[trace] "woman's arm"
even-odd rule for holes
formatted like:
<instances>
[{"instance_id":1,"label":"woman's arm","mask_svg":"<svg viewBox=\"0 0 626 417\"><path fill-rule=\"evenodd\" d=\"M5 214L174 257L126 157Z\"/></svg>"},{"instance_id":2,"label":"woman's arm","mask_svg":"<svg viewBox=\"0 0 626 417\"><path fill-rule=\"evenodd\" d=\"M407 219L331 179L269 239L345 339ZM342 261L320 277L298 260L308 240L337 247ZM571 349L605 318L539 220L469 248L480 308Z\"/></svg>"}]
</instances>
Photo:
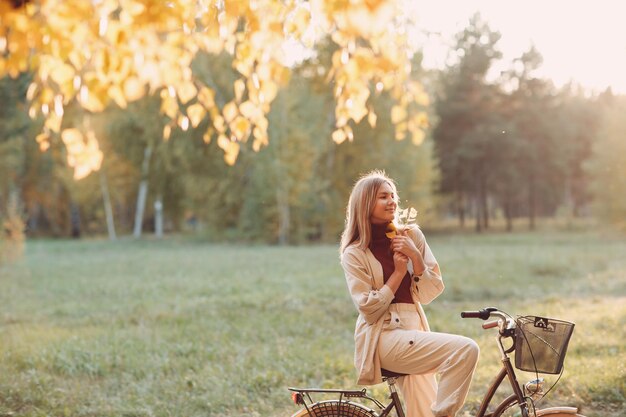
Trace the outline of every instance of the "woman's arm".
<instances>
[{"instance_id":1,"label":"woman's arm","mask_svg":"<svg viewBox=\"0 0 626 417\"><path fill-rule=\"evenodd\" d=\"M428 304L442 292L444 288L439 266L425 239L423 232L419 228L415 227L409 229L393 238L392 245L393 250L404 254L411 260L413 267L413 282L420 302L424 304Z\"/></svg>"},{"instance_id":2,"label":"woman's arm","mask_svg":"<svg viewBox=\"0 0 626 417\"><path fill-rule=\"evenodd\" d=\"M419 267L413 262L414 275L418 280L413 279L418 290L419 301L423 304L427 304L434 300L439 295L442 293L445 287L443 281L439 265L427 242L423 233L418 227L409 230L409 235L415 244L419 254L419 258L417 263Z\"/></svg>"},{"instance_id":3,"label":"woman's arm","mask_svg":"<svg viewBox=\"0 0 626 417\"><path fill-rule=\"evenodd\" d=\"M341 258L341 262L350 294L357 309L364 318L367 323L373 324L385 314L393 298L401 279L398 280L395 290L389 285L389 282L379 289L373 287L373 278L368 272L365 266L365 253L358 253L356 248L347 248Z\"/></svg>"}]
</instances>

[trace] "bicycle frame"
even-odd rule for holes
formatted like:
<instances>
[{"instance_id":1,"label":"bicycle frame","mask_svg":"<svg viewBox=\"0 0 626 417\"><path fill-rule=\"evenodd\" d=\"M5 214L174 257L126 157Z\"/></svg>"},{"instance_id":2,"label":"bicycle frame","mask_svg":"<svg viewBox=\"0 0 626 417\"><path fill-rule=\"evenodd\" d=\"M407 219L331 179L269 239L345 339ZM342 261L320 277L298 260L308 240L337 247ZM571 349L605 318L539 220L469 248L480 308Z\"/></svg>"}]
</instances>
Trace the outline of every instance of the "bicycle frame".
<instances>
[{"instance_id":1,"label":"bicycle frame","mask_svg":"<svg viewBox=\"0 0 626 417\"><path fill-rule=\"evenodd\" d=\"M501 355L502 368L492 382L483 398L478 412L475 417L498 417L516 401L520 409L522 417L528 417L528 406L523 392L517 379L515 371L508 354L514 350L515 342L510 348L505 348L502 341L505 338L513 338L514 343L514 333L513 329L507 327L508 322L507 317L498 311L494 311L492 315L498 317L498 321L487 323L482 327L486 329L497 326L500 328L496 339ZM513 393L502 401L493 412L487 414L487 409L493 399L495 394L502 383L507 376Z\"/></svg>"},{"instance_id":2,"label":"bicycle frame","mask_svg":"<svg viewBox=\"0 0 626 417\"><path fill-rule=\"evenodd\" d=\"M390 396L392 401L381 411L379 417L384 417L388 416L392 409L395 408L398 417L405 417L404 409L403 408L399 396L395 387L395 377L387 379L387 381L390 391Z\"/></svg>"},{"instance_id":3,"label":"bicycle frame","mask_svg":"<svg viewBox=\"0 0 626 417\"><path fill-rule=\"evenodd\" d=\"M476 417L498 417L516 400L522 412L522 417L528 417L528 407L509 358L507 357L503 362L503 367L492 382L487 392L484 396L477 414ZM490 404L495 394L506 376L508 376L510 384L513 389L514 393L503 400L496 408L493 412L487 414L487 408Z\"/></svg>"}]
</instances>

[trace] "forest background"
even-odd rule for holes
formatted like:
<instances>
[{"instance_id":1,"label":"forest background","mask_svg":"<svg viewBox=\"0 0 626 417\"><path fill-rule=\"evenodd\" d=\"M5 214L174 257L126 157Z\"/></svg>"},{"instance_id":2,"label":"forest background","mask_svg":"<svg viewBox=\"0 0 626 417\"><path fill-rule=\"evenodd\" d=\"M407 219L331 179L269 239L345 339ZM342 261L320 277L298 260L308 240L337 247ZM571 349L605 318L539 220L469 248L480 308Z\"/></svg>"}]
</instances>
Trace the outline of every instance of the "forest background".
<instances>
[{"instance_id":1,"label":"forest background","mask_svg":"<svg viewBox=\"0 0 626 417\"><path fill-rule=\"evenodd\" d=\"M534 76L543 58L534 47L515 60L495 79L486 80L490 68L502 57L497 45L500 35L477 15L456 37L448 65L443 71L423 71L419 52L414 56L412 76L424 84L431 99L426 137L394 139L393 100L383 92L371 100L379 116L374 128L365 120L353 125L354 139L337 145L330 139L335 120L332 92L326 82L334 46L333 42L320 42L314 55L293 67L289 82L279 92L269 114L269 145L256 152L244 144L235 166L227 165L215 140L207 145L202 138L205 127L174 131L167 142L161 138L166 119L159 114L160 97L146 97L122 109L112 105L103 112L87 115L82 108L67 106L64 124L86 124L96 131L105 156L101 171L77 181L73 179L61 141L51 142L51 148L42 153L34 139L41 130L42 120L28 118L25 96L31 77L27 72L16 79L0 80L0 217L6 222L5 241L22 218L29 236L74 237L100 236L108 232L110 237L144 232L191 233L211 241L261 242L287 244L337 241L342 228L346 198L356 177L372 169L384 169L398 182L402 205L417 207L422 227L436 227L456 221L459 226L482 231L496 223L511 231L516 219L524 219L524 227L534 228L537 218L594 219L624 227L626 184L626 150L624 113L626 98L611 91L591 92L571 83L557 89L550 80ZM209 81L223 101L231 100L236 76L228 55L199 54L192 64L195 77Z\"/></svg>"}]
</instances>

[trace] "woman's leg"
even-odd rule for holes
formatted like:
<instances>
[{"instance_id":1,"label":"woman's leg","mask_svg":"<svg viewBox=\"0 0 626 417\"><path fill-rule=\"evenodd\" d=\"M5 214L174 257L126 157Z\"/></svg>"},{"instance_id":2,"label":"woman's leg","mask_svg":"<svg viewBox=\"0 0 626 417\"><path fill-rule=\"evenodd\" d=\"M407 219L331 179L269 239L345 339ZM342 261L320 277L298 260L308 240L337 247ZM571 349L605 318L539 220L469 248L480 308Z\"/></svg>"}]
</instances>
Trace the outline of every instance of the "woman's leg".
<instances>
[{"instance_id":1,"label":"woman's leg","mask_svg":"<svg viewBox=\"0 0 626 417\"><path fill-rule=\"evenodd\" d=\"M397 384L405 403L406 410L406 416L411 417L434 417L431 408L435 401L437 393L437 383L434 374L415 375L409 375L397 379Z\"/></svg>"},{"instance_id":2,"label":"woman's leg","mask_svg":"<svg viewBox=\"0 0 626 417\"><path fill-rule=\"evenodd\" d=\"M396 329L382 331L378 346L382 367L391 371L415 375L439 373L440 377L436 398L434 404L429 404L435 417L448 416L454 416L462 406L467 395L479 354L479 349L476 343L472 340L463 336L441 333L396 328ZM422 384L416 384L417 391L402 389L405 402L420 401L421 393L424 389ZM408 413L408 417L423 417L419 415ZM421 408L414 405L413 409L417 410Z\"/></svg>"}]
</instances>

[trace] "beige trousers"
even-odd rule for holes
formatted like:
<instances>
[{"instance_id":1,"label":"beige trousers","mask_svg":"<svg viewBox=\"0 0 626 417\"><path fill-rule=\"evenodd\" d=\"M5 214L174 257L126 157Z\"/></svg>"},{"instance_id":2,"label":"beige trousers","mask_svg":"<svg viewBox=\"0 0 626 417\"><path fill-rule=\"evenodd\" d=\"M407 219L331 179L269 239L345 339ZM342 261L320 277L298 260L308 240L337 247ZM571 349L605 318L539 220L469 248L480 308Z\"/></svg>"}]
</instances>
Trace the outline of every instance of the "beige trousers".
<instances>
[{"instance_id":1,"label":"beige trousers","mask_svg":"<svg viewBox=\"0 0 626 417\"><path fill-rule=\"evenodd\" d=\"M426 331L422 327L417 308L412 304L391 304L378 344L379 353L382 367L394 372L411 374L397 379L406 407L406 417L429 417L454 416L464 404L479 355L478 345L472 340L463 336ZM440 375L438 388L434 374Z\"/></svg>"}]
</instances>

